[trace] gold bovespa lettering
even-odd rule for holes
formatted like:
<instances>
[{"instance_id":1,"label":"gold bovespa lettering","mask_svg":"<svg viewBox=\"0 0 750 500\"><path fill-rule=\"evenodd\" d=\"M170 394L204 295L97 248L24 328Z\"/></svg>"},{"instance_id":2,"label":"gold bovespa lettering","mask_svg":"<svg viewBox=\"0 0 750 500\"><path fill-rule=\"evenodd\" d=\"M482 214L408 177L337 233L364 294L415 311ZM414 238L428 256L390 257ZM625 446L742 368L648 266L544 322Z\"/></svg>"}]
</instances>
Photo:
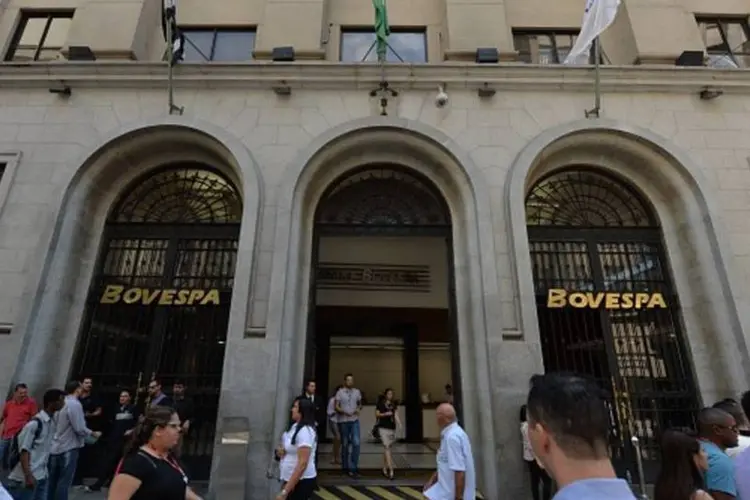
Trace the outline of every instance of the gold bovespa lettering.
<instances>
[{"instance_id":1,"label":"gold bovespa lettering","mask_svg":"<svg viewBox=\"0 0 750 500\"><path fill-rule=\"evenodd\" d=\"M631 292L571 292L561 289L548 289L547 308L563 308L567 306L580 309L586 308L597 309L603 306L606 309L638 309L667 308L666 301L661 293Z\"/></svg>"},{"instance_id":2,"label":"gold bovespa lettering","mask_svg":"<svg viewBox=\"0 0 750 500\"><path fill-rule=\"evenodd\" d=\"M113 304L122 303L130 305L138 304L143 305L175 306L196 305L220 305L220 293L218 289L203 290L199 289L152 289L135 287L127 288L121 285L107 285L102 293L100 300L100 304Z\"/></svg>"}]
</instances>

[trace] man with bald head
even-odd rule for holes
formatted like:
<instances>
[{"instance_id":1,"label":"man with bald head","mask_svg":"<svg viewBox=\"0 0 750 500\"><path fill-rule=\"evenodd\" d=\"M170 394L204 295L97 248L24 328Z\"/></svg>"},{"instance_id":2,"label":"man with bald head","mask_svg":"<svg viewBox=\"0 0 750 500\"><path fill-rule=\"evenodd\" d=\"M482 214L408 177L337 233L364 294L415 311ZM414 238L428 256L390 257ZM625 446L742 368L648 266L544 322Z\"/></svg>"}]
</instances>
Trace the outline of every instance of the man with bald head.
<instances>
[{"instance_id":1,"label":"man with bald head","mask_svg":"<svg viewBox=\"0 0 750 500\"><path fill-rule=\"evenodd\" d=\"M476 487L475 470L470 441L466 433L458 424L454 407L448 403L439 404L436 412L437 422L441 432L441 441L437 456L437 470L425 486L423 492L426 498L430 500L476 500Z\"/></svg>"},{"instance_id":2,"label":"man with bald head","mask_svg":"<svg viewBox=\"0 0 750 500\"><path fill-rule=\"evenodd\" d=\"M705 408L698 413L698 424L701 446L707 455L709 467L705 475L706 488L713 499L718 500L733 500L738 495L734 476L734 465L732 460L726 453L726 449L736 447L738 443L738 428L735 420L729 413L717 408Z\"/></svg>"}]
</instances>

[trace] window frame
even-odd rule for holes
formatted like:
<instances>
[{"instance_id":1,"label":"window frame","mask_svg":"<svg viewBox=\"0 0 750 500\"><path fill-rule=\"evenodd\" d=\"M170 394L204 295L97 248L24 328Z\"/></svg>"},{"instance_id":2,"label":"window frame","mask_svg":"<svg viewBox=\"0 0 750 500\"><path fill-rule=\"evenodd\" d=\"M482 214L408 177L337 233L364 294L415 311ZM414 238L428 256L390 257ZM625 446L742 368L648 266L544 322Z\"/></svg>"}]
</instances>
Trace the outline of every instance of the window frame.
<instances>
[{"instance_id":1,"label":"window frame","mask_svg":"<svg viewBox=\"0 0 750 500\"><path fill-rule=\"evenodd\" d=\"M12 151L0 151L0 164L2 167L0 170L0 219L2 218L3 212L9 197L10 189L22 156L21 151Z\"/></svg>"},{"instance_id":2,"label":"window frame","mask_svg":"<svg viewBox=\"0 0 750 500\"><path fill-rule=\"evenodd\" d=\"M253 47L251 51L251 59L239 61L217 61L220 62L235 62L240 63L253 61L255 58L253 53L255 49L255 45L257 41L257 26L210 26L188 25L180 25L177 30L185 36L185 44L190 44L195 51L206 58L204 61L183 61L187 63L218 62L214 60L218 35L222 33L248 33L252 32L254 36L253 41ZM189 40L189 32L212 32L211 54L208 57L199 50L192 41Z\"/></svg>"},{"instance_id":3,"label":"window frame","mask_svg":"<svg viewBox=\"0 0 750 500\"><path fill-rule=\"evenodd\" d=\"M18 49L18 47L30 20L35 19L48 19L41 34L32 62L37 62L41 51L45 48L44 43L49 33L52 22L56 19L73 19L75 13L75 9L46 9L42 10L28 9L22 9L20 13L20 17L16 25L4 58L4 62L30 62L28 61L15 61L14 57ZM62 50L63 46L59 48Z\"/></svg>"},{"instance_id":4,"label":"window frame","mask_svg":"<svg viewBox=\"0 0 750 500\"><path fill-rule=\"evenodd\" d=\"M557 43L557 36L569 36L577 38L580 34L580 29L568 28L512 28L512 36L514 43L514 49L520 54L515 45L515 41L516 37L526 37L543 35L548 37L552 43L554 63L542 64L538 59L534 61L533 53L530 54L531 58L531 62L521 61L527 64L536 64L546 66L560 65L564 63L564 59L560 61L560 55ZM588 64L595 64L595 51L593 43L589 55ZM604 64L606 59L600 46L600 52L599 63ZM574 39L573 44L576 44Z\"/></svg>"},{"instance_id":5,"label":"window frame","mask_svg":"<svg viewBox=\"0 0 750 500\"><path fill-rule=\"evenodd\" d=\"M343 55L344 39L346 34L371 34L375 35L375 31L373 27L358 25L340 26L338 53L338 63L353 64L360 63L365 64L372 64L378 62L358 61L345 61L342 59ZM420 34L423 38L424 62L416 62L399 60L399 63L406 64L425 64L429 63L429 53L427 31L427 26L399 26L390 28L391 34ZM393 50L389 48L396 56L400 60L400 55Z\"/></svg>"},{"instance_id":6,"label":"window frame","mask_svg":"<svg viewBox=\"0 0 750 500\"><path fill-rule=\"evenodd\" d=\"M745 36L746 43L750 43L750 20L748 16L718 15L704 15L696 14L695 19L701 34L704 43L704 47L707 56L715 55L722 56L728 56L738 68L746 68L747 64L741 64L738 62L734 48L730 46L724 24L731 24L740 26ZM705 39L706 29L708 24L714 24L718 28L722 41L726 48L726 52L710 51ZM744 56L750 56L750 52L746 53L742 53Z\"/></svg>"}]
</instances>

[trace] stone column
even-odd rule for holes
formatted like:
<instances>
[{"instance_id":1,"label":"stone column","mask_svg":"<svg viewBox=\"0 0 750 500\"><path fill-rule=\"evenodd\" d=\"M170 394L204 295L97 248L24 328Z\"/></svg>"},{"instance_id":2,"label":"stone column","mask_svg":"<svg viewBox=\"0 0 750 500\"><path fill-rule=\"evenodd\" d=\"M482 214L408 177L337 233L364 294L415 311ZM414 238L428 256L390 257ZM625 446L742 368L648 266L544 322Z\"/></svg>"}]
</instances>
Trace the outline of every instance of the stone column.
<instances>
[{"instance_id":1,"label":"stone column","mask_svg":"<svg viewBox=\"0 0 750 500\"><path fill-rule=\"evenodd\" d=\"M664 64L673 65L678 56L685 51L703 51L705 48L694 16L680 0L663 0L656 2L649 0L624 0L615 23L602 37L602 47L614 64ZM620 49L628 45L632 48L624 52ZM669 36L664 36L664 28L668 29ZM624 46L621 40L630 38Z\"/></svg>"},{"instance_id":2,"label":"stone column","mask_svg":"<svg viewBox=\"0 0 750 500\"><path fill-rule=\"evenodd\" d=\"M446 13L447 39L445 54L445 59L474 62L476 49L482 47L488 48L493 47L498 49L501 61L512 61L516 59L516 54L513 44L511 29L507 24L505 0L446 0Z\"/></svg>"},{"instance_id":3,"label":"stone column","mask_svg":"<svg viewBox=\"0 0 750 500\"><path fill-rule=\"evenodd\" d=\"M160 43L164 44L161 34L161 1L141 0L93 0L84 3L76 9L68 36L68 45L89 46L98 59L150 60L154 54L151 48L152 38L158 33ZM102 22L106 19L115 21L113 22ZM67 47L63 51L67 58Z\"/></svg>"},{"instance_id":4,"label":"stone column","mask_svg":"<svg viewBox=\"0 0 750 500\"><path fill-rule=\"evenodd\" d=\"M258 27L255 49L255 59L270 59L273 47L292 46L295 50L296 59L325 59L325 52L321 44L323 29L327 21L327 8L328 0L267 0L262 20Z\"/></svg>"}]
</instances>

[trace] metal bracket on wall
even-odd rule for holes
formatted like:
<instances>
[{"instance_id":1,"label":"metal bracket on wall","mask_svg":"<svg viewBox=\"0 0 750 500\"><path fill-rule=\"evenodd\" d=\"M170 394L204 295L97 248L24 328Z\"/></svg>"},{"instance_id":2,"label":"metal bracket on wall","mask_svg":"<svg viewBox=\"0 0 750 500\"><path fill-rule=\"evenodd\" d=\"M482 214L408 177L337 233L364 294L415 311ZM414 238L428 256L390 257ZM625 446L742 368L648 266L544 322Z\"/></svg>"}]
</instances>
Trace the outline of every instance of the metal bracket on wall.
<instances>
[{"instance_id":1,"label":"metal bracket on wall","mask_svg":"<svg viewBox=\"0 0 750 500\"><path fill-rule=\"evenodd\" d=\"M0 335L8 335L11 333L13 325L9 323L0 323Z\"/></svg>"},{"instance_id":2,"label":"metal bracket on wall","mask_svg":"<svg viewBox=\"0 0 750 500\"><path fill-rule=\"evenodd\" d=\"M243 338L266 338L266 327L248 327L244 333Z\"/></svg>"}]
</instances>

